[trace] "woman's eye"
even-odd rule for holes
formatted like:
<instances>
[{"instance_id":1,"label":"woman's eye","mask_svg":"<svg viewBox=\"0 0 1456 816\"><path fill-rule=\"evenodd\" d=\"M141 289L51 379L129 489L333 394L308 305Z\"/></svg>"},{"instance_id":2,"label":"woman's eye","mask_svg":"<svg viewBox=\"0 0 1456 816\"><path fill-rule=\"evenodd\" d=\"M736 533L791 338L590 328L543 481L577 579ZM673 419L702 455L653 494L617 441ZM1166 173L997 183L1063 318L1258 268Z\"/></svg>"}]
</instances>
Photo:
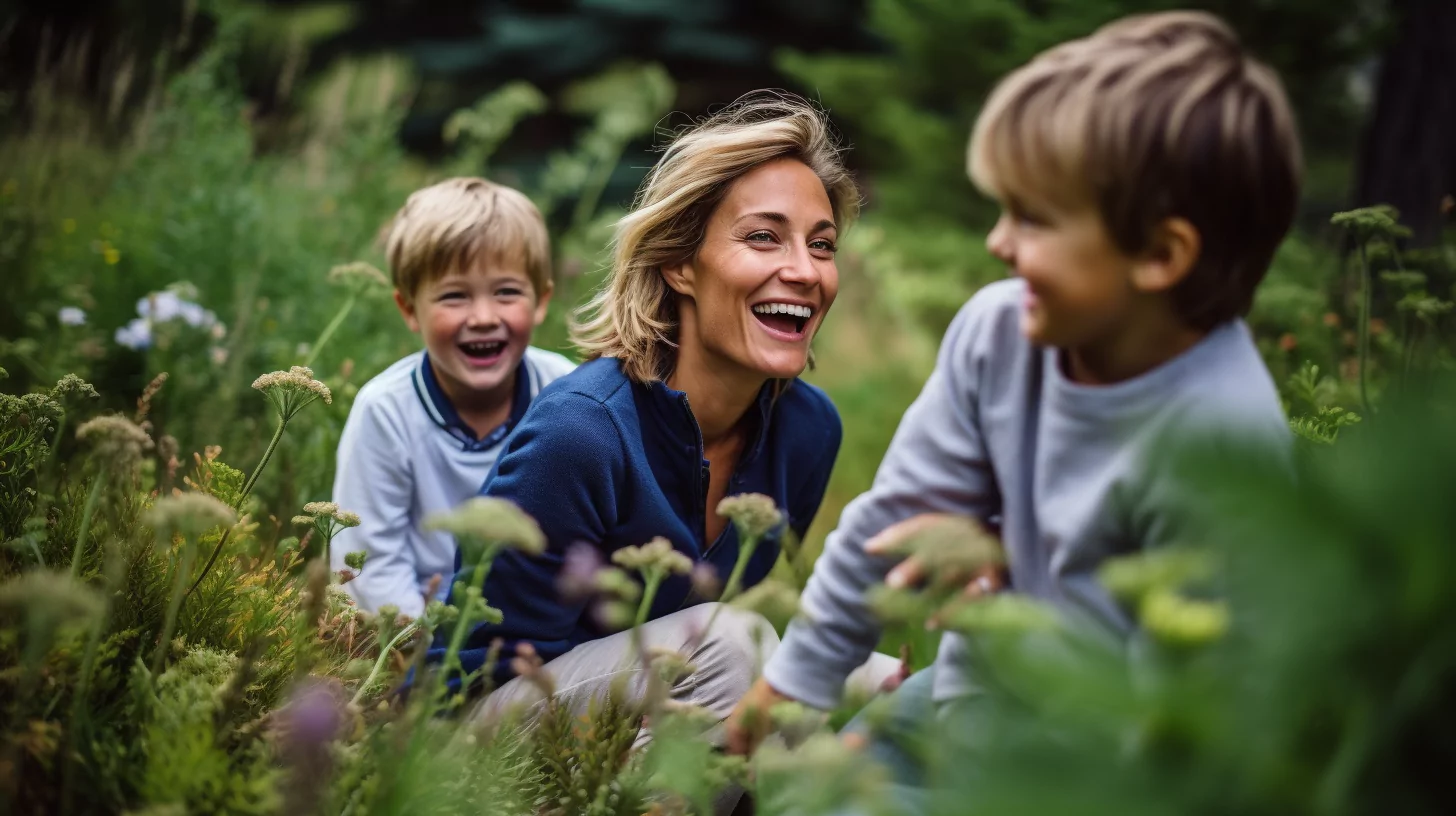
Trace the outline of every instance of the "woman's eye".
<instances>
[{"instance_id":1,"label":"woman's eye","mask_svg":"<svg viewBox=\"0 0 1456 816\"><path fill-rule=\"evenodd\" d=\"M810 244L811 249L832 253L837 252L837 245L833 242L827 239L817 239Z\"/></svg>"},{"instance_id":2,"label":"woman's eye","mask_svg":"<svg viewBox=\"0 0 1456 816\"><path fill-rule=\"evenodd\" d=\"M772 242L774 238L773 234L766 230L760 230L747 234L746 240L757 243L768 242Z\"/></svg>"}]
</instances>

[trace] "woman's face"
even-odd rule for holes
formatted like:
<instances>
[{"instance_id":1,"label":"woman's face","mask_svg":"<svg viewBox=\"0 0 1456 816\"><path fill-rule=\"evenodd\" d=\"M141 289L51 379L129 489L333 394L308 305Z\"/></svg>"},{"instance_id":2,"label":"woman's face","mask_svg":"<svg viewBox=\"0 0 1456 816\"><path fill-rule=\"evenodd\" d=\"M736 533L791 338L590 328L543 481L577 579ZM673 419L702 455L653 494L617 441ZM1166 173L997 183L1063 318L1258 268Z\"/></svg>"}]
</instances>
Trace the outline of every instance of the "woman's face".
<instances>
[{"instance_id":1,"label":"woman's face","mask_svg":"<svg viewBox=\"0 0 1456 816\"><path fill-rule=\"evenodd\" d=\"M793 378L807 366L810 342L837 295L838 275L835 263L837 231L829 198L822 182L808 166L795 159L784 158L764 163L736 179L709 219L702 244L689 263L663 269L664 278L680 296L679 366L696 359L728 375L740 373L758 378Z\"/></svg>"}]
</instances>

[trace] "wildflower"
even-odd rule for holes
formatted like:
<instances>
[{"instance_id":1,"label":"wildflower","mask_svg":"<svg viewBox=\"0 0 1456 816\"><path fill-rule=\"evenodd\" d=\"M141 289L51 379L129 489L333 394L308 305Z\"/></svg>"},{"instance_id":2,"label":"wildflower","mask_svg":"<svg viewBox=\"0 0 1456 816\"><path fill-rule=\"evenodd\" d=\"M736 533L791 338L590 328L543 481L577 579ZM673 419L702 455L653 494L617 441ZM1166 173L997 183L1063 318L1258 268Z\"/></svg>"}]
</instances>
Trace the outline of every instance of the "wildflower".
<instances>
[{"instance_id":1,"label":"wildflower","mask_svg":"<svg viewBox=\"0 0 1456 816\"><path fill-rule=\"evenodd\" d=\"M641 586L623 570L613 567L605 567L595 572L595 586L597 590L604 594L629 602L635 602L641 595Z\"/></svg>"},{"instance_id":2,"label":"wildflower","mask_svg":"<svg viewBox=\"0 0 1456 816\"><path fill-rule=\"evenodd\" d=\"M729 518L737 529L742 539L759 539L779 526L783 518L781 513L771 498L761 494L740 494L726 497L720 502L717 508L718 515Z\"/></svg>"},{"instance_id":3,"label":"wildflower","mask_svg":"<svg viewBox=\"0 0 1456 816\"><path fill-rule=\"evenodd\" d=\"M1055 613L1046 605L1025 596L1014 594L999 594L990 597L952 604L949 608L937 614L940 627L963 633L992 633L1020 635L1032 632L1055 630L1058 626L1058 620Z\"/></svg>"},{"instance_id":4,"label":"wildflower","mask_svg":"<svg viewBox=\"0 0 1456 816\"><path fill-rule=\"evenodd\" d=\"M1123 601L1135 605L1140 604L1147 595L1159 590L1173 590L1193 582L1205 581L1214 575L1216 566L1208 552L1182 547L1169 547L1138 554L1109 559L1099 570L1098 578L1111 594Z\"/></svg>"},{"instance_id":5,"label":"wildflower","mask_svg":"<svg viewBox=\"0 0 1456 816\"><path fill-rule=\"evenodd\" d=\"M129 471L139 463L143 452L151 449L154 443L142 428L121 416L111 415L93 418L77 428L77 438L91 443L97 456L112 467L121 471Z\"/></svg>"},{"instance_id":6,"label":"wildflower","mask_svg":"<svg viewBox=\"0 0 1456 816\"><path fill-rule=\"evenodd\" d=\"M344 559L346 566L355 571L361 571L367 559L368 555L367 551L354 551L346 554Z\"/></svg>"},{"instance_id":7,"label":"wildflower","mask_svg":"<svg viewBox=\"0 0 1456 816\"><path fill-rule=\"evenodd\" d=\"M558 592L563 600L568 603L580 602L592 596L597 590L597 573L603 566L602 560L595 547L578 541L568 548L563 559L563 565L556 582Z\"/></svg>"},{"instance_id":8,"label":"wildflower","mask_svg":"<svg viewBox=\"0 0 1456 816\"><path fill-rule=\"evenodd\" d=\"M427 518L424 523L425 529L451 533L459 539L464 564L476 563L488 553L503 548L516 549L531 555L538 555L545 551L546 544L545 537L537 523L514 504L506 500L478 496L467 500L448 513L438 513Z\"/></svg>"},{"instance_id":9,"label":"wildflower","mask_svg":"<svg viewBox=\"0 0 1456 816\"><path fill-rule=\"evenodd\" d=\"M114 335L115 343L134 350L142 350L150 347L152 343L151 327L149 322L143 318L135 318L125 326L117 329Z\"/></svg>"},{"instance_id":10,"label":"wildflower","mask_svg":"<svg viewBox=\"0 0 1456 816\"><path fill-rule=\"evenodd\" d=\"M99 395L93 386L75 374L65 374L50 391L50 397L58 403L63 405L69 401L85 399L90 400L99 399Z\"/></svg>"},{"instance_id":11,"label":"wildflower","mask_svg":"<svg viewBox=\"0 0 1456 816\"><path fill-rule=\"evenodd\" d=\"M1339 315L1333 312L1326 312L1323 317L1323 323L1326 327L1333 328L1338 328L1340 324L1340 319Z\"/></svg>"},{"instance_id":12,"label":"wildflower","mask_svg":"<svg viewBox=\"0 0 1456 816\"><path fill-rule=\"evenodd\" d=\"M1140 606L1140 621L1146 630L1161 641L1177 646L1196 646L1206 644L1218 639L1227 631L1229 624L1229 611L1223 602L1190 600L1166 589L1159 589L1147 595Z\"/></svg>"},{"instance_id":13,"label":"wildflower","mask_svg":"<svg viewBox=\"0 0 1456 816\"><path fill-rule=\"evenodd\" d=\"M275 736L285 752L300 750L316 750L342 736L349 719L342 688L337 680L310 677L293 689L284 705L271 715Z\"/></svg>"},{"instance_id":14,"label":"wildflower","mask_svg":"<svg viewBox=\"0 0 1456 816\"><path fill-rule=\"evenodd\" d=\"M670 541L658 535L645 545L623 547L612 554L612 562L625 568L644 572L652 570L668 574L685 575L692 571L693 562L685 555L675 550Z\"/></svg>"},{"instance_id":15,"label":"wildflower","mask_svg":"<svg viewBox=\"0 0 1456 816\"><path fill-rule=\"evenodd\" d=\"M1335 214L1329 219L1332 225L1354 232L1360 240L1367 240L1374 237L1399 238L1408 237L1412 230L1398 223L1399 211L1388 205L1376 205Z\"/></svg>"},{"instance_id":16,"label":"wildflower","mask_svg":"<svg viewBox=\"0 0 1456 816\"><path fill-rule=\"evenodd\" d=\"M1286 333L1279 338L1279 345L1280 349L1286 352L1290 352L1297 348L1298 344L1296 336L1291 333Z\"/></svg>"},{"instance_id":17,"label":"wildflower","mask_svg":"<svg viewBox=\"0 0 1456 816\"><path fill-rule=\"evenodd\" d=\"M106 265L115 265L119 263L121 255L119 250L110 244L110 242L103 242L103 255Z\"/></svg>"},{"instance_id":18,"label":"wildflower","mask_svg":"<svg viewBox=\"0 0 1456 816\"><path fill-rule=\"evenodd\" d=\"M697 595L705 599L714 599L718 598L723 588L722 583L718 576L716 568L712 564L705 562L700 562L693 567L690 575L690 579L693 590Z\"/></svg>"},{"instance_id":19,"label":"wildflower","mask_svg":"<svg viewBox=\"0 0 1456 816\"><path fill-rule=\"evenodd\" d=\"M210 495L198 492L187 492L176 495L160 498L147 513L146 523L155 530L179 532L188 536L195 536L218 526L230 526L237 521L236 513L232 508Z\"/></svg>"},{"instance_id":20,"label":"wildflower","mask_svg":"<svg viewBox=\"0 0 1456 816\"><path fill-rule=\"evenodd\" d=\"M384 273L369 263L356 261L352 263L335 266L329 272L327 278L330 283L345 286L356 292L363 292L372 288L387 289L392 288L392 283Z\"/></svg>"},{"instance_id":21,"label":"wildflower","mask_svg":"<svg viewBox=\"0 0 1456 816\"><path fill-rule=\"evenodd\" d=\"M300 410L320 398L327 404L332 403L332 394L326 385L315 379L312 369L301 366L293 366L287 371L275 371L259 376L251 386L264 393L277 409L280 421L286 424Z\"/></svg>"},{"instance_id":22,"label":"wildflower","mask_svg":"<svg viewBox=\"0 0 1456 816\"><path fill-rule=\"evenodd\" d=\"M86 313L81 308L70 306L60 308L58 315L58 320L62 325L73 326L80 326L86 324Z\"/></svg>"},{"instance_id":23,"label":"wildflower","mask_svg":"<svg viewBox=\"0 0 1456 816\"><path fill-rule=\"evenodd\" d=\"M214 346L209 349L209 360L216 366L221 366L226 363L229 355L227 347Z\"/></svg>"},{"instance_id":24,"label":"wildflower","mask_svg":"<svg viewBox=\"0 0 1456 816\"><path fill-rule=\"evenodd\" d=\"M781 625L792 619L799 610L799 594L794 588L783 582L774 580L767 580L749 589L732 601L734 607L758 613L776 625Z\"/></svg>"},{"instance_id":25,"label":"wildflower","mask_svg":"<svg viewBox=\"0 0 1456 816\"><path fill-rule=\"evenodd\" d=\"M668 686L674 685L691 674L696 668L689 663L686 656L676 650L660 647L653 647L648 650L647 655L648 663L661 680Z\"/></svg>"}]
</instances>

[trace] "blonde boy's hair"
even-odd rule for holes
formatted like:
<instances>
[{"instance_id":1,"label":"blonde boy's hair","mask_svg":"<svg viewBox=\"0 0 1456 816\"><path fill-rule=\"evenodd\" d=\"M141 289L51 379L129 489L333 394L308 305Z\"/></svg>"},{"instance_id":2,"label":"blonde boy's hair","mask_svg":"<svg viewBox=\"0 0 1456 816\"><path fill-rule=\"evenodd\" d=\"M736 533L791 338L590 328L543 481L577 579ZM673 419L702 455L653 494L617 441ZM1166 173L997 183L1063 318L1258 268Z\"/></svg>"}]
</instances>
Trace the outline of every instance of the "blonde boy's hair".
<instances>
[{"instance_id":1,"label":"blonde boy's hair","mask_svg":"<svg viewBox=\"0 0 1456 816\"><path fill-rule=\"evenodd\" d=\"M650 382L666 378L674 362L678 322L676 297L661 275L661 268L690 260L700 247L711 215L734 181L760 164L788 156L803 162L816 174L826 189L838 229L844 230L859 212L858 188L841 161L839 148L823 112L794 95L761 92L748 95L679 135L649 173L639 191L633 210L618 222L613 243L613 264L601 289L578 312L579 321L573 328L573 340L587 360L609 356L620 360L623 372L635 382Z\"/></svg>"},{"instance_id":2,"label":"blonde boy's hair","mask_svg":"<svg viewBox=\"0 0 1456 816\"><path fill-rule=\"evenodd\" d=\"M1131 17L1107 25L1090 36L1054 47L1004 79L990 96L977 121L969 147L969 172L978 186L1007 205L1037 201L1054 208L1092 205L1098 209L1115 244L1128 254L1144 250L1155 226L1168 217L1187 218L1201 234L1201 254L1188 275L1170 294L1183 320L1203 330L1246 312L1278 246L1292 224L1300 185L1301 159L1295 122L1279 79L1271 69L1246 54L1232 30L1216 17L1201 12L1171 12Z\"/></svg>"},{"instance_id":3,"label":"blonde boy's hair","mask_svg":"<svg viewBox=\"0 0 1456 816\"><path fill-rule=\"evenodd\" d=\"M550 287L551 259L549 238L544 220L535 205L520 192L482 178L451 178L413 193L386 228L385 248L394 284L406 300L412 301L422 285L435 281L453 271L466 271L483 260L521 264L538 297Z\"/></svg>"}]
</instances>

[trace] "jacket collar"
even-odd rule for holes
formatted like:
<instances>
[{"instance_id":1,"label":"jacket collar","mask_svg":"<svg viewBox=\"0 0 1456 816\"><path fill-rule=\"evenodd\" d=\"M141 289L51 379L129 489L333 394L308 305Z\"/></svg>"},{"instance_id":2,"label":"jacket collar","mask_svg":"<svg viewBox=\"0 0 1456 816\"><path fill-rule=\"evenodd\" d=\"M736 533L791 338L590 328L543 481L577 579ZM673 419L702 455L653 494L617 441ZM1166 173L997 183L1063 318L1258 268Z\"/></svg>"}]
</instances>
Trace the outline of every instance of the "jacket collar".
<instances>
[{"instance_id":1,"label":"jacket collar","mask_svg":"<svg viewBox=\"0 0 1456 816\"><path fill-rule=\"evenodd\" d=\"M703 442L700 429L685 393L671 388L661 379L644 386L648 402L658 422L657 426L674 437L674 441L684 445L693 443L701 454ZM749 435L739 461L741 466L750 463L762 453L766 440L773 407L777 397L791 383L780 380L769 380L764 385L746 414L749 424Z\"/></svg>"},{"instance_id":2,"label":"jacket collar","mask_svg":"<svg viewBox=\"0 0 1456 816\"><path fill-rule=\"evenodd\" d=\"M427 413L436 424L460 443L465 452L478 452L491 449L502 442L524 415L531 401L531 387L529 373L524 355L516 371L511 411L506 421L478 439L473 430L463 419L440 387L432 367L428 353L424 353L412 376L415 390Z\"/></svg>"}]
</instances>

